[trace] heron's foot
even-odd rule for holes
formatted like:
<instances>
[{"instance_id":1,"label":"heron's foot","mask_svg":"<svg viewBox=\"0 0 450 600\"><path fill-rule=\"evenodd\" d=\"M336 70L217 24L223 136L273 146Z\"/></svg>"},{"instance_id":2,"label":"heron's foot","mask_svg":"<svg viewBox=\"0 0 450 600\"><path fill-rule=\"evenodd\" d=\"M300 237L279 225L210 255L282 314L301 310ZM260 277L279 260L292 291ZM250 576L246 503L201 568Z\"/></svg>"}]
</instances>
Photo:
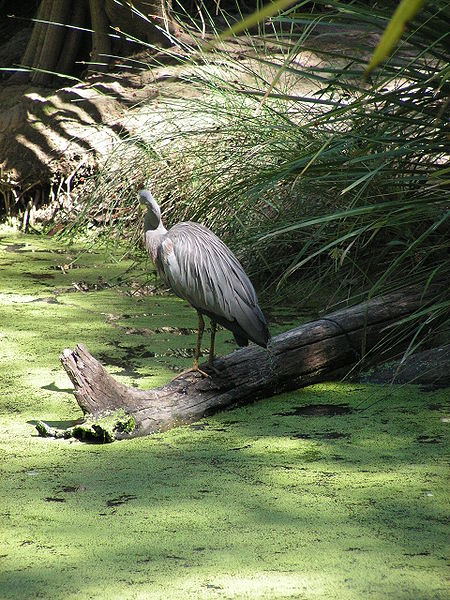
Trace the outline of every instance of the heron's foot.
<instances>
[{"instance_id":1,"label":"heron's foot","mask_svg":"<svg viewBox=\"0 0 450 600\"><path fill-rule=\"evenodd\" d=\"M198 373L203 377L208 378L212 377L209 374L199 368L198 365L194 365L194 366L190 368L183 371L175 376L172 380L173 381L187 374L192 373Z\"/></svg>"}]
</instances>

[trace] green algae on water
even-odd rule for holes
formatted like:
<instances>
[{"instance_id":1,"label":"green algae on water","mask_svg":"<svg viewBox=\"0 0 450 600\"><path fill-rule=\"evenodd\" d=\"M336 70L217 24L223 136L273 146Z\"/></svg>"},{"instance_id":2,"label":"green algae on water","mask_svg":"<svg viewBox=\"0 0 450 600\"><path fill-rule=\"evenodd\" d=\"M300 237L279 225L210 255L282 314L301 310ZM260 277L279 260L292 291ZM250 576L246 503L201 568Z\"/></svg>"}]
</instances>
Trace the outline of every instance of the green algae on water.
<instances>
[{"instance_id":1,"label":"green algae on water","mask_svg":"<svg viewBox=\"0 0 450 600\"><path fill-rule=\"evenodd\" d=\"M128 294L116 281L123 268L99 253L85 258L84 267L62 271L57 264L68 264L68 250L43 237L0 234L0 438L1 600L44 597L48 599L271 599L284 598L357 600L361 598L392 599L443 599L447 597L448 503L446 450L448 443L449 411L447 390L426 392L415 386L397 387L342 383L321 384L211 416L194 424L151 436L101 445L83 444L75 439L40 438L34 427L40 419L56 432L77 427L82 415L58 358L62 350L82 341L121 382L140 387L160 386L174 376L174 369L188 366L192 358L183 354L195 344L196 313L177 298ZM220 331L219 353L234 349L229 332ZM103 282L96 288L100 268Z\"/></svg>"}]
</instances>

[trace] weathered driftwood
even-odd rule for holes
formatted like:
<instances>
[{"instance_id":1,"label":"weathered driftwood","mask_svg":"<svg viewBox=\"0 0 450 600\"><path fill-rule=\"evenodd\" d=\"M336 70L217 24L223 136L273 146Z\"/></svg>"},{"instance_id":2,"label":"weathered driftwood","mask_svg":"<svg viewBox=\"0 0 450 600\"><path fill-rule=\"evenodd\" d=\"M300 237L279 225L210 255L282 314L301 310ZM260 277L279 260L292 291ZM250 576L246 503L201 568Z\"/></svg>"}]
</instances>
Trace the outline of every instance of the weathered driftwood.
<instances>
[{"instance_id":1,"label":"weathered driftwood","mask_svg":"<svg viewBox=\"0 0 450 600\"><path fill-rule=\"evenodd\" d=\"M283 391L295 389L319 381L341 376L350 370L363 356L370 352L372 362L379 362L397 354L405 347L407 339L396 340L390 325L426 305L427 300L417 289L379 297L364 303L332 313L316 321L301 326L274 337L268 350L255 346L241 349L215 360L216 372L206 379L195 373L186 374L160 388L145 391L128 387L116 381L81 343L73 351L65 350L60 359L75 388L75 396L84 413L88 415L90 431L98 431L105 441L148 434L168 429L179 424L188 423L229 406L251 402ZM100 424L102 415L120 410L121 417L107 434ZM389 354L377 350L383 338L390 341L382 347L389 347ZM51 435L42 425L40 433Z\"/></svg>"}]
</instances>

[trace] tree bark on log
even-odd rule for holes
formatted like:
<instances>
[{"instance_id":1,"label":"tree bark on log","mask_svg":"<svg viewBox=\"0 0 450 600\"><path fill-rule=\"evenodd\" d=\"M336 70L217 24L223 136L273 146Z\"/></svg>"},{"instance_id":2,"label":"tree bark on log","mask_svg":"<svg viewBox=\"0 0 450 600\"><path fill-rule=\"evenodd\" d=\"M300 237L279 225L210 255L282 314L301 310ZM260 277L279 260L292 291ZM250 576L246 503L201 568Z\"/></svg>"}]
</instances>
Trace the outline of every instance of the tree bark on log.
<instances>
[{"instance_id":1,"label":"tree bark on log","mask_svg":"<svg viewBox=\"0 0 450 600\"><path fill-rule=\"evenodd\" d=\"M409 290L376 298L364 303L332 313L318 320L293 329L273 338L268 351L256 346L241 349L215 360L216 373L211 372L211 378L202 378L198 373L188 373L160 388L145 391L128 387L115 380L81 343L73 351L65 350L61 357L61 361L73 384L76 399L85 414L92 420L119 410L130 416L132 424L125 429L119 426L113 428L109 441L160 432L181 424L189 423L227 407L247 403L285 391L299 388L313 383L343 376L364 356L369 356L371 363L380 362L397 355L405 349L409 341L403 330L398 340L390 326L427 305L427 297L419 290ZM209 371L205 364L202 369Z\"/></svg>"}]
</instances>

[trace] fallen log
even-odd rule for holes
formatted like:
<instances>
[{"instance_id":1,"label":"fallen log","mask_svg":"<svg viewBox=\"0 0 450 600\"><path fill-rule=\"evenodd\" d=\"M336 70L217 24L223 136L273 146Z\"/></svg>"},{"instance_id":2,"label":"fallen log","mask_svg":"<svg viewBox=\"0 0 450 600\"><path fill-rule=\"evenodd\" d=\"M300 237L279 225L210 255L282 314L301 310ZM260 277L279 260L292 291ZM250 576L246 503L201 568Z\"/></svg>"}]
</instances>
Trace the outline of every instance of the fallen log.
<instances>
[{"instance_id":1,"label":"fallen log","mask_svg":"<svg viewBox=\"0 0 450 600\"><path fill-rule=\"evenodd\" d=\"M409 340L404 335L396 336L391 325L426 306L430 299L417 290L408 290L379 297L355 306L338 311L274 337L267 350L254 346L246 347L214 361L216 372L208 371L207 364L201 367L212 376L204 378L197 373L185 374L158 389L144 390L128 387L114 379L83 345L79 345L73 350L65 350L61 356L61 361L74 386L75 398L87 417L86 423L63 433L56 433L40 422L38 429L41 435L71 436L107 441L145 435L166 430L180 424L190 423L227 407L247 403L285 391L299 388L316 382L342 377L365 357L370 356L372 364L397 356L406 346Z\"/></svg>"}]
</instances>

